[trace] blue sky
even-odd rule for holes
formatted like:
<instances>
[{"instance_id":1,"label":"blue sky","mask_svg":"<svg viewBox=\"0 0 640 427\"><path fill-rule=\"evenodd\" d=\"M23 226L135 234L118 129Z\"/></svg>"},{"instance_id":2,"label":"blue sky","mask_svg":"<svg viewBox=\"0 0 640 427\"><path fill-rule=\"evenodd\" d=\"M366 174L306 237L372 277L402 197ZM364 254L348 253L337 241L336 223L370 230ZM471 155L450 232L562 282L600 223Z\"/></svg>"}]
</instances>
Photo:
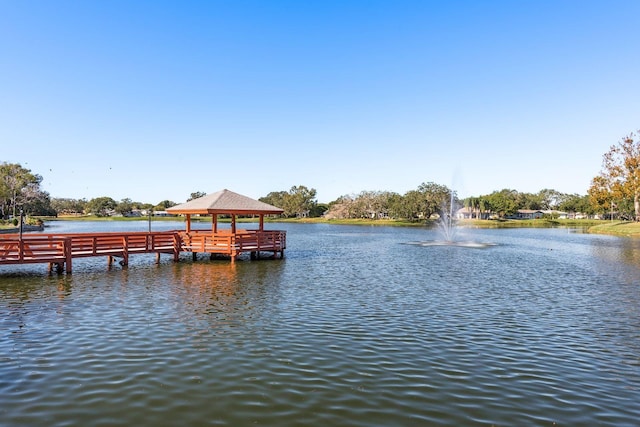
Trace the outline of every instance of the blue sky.
<instances>
[{"instance_id":1,"label":"blue sky","mask_svg":"<svg viewBox=\"0 0 640 427\"><path fill-rule=\"evenodd\" d=\"M624 136L640 129L640 33L636 30L640 1L537 0L489 1L127 1L0 0L0 161L19 163L44 177L42 187L54 197L91 198L103 196L152 203L167 199L182 203L193 191L213 192L225 188L256 198L300 184L317 190L318 202L329 202L342 195L369 190L393 191L402 194L428 181L453 187L461 197L477 196L506 188L535 193L547 187L566 193L586 194L591 179L599 173L603 154Z\"/></svg>"}]
</instances>

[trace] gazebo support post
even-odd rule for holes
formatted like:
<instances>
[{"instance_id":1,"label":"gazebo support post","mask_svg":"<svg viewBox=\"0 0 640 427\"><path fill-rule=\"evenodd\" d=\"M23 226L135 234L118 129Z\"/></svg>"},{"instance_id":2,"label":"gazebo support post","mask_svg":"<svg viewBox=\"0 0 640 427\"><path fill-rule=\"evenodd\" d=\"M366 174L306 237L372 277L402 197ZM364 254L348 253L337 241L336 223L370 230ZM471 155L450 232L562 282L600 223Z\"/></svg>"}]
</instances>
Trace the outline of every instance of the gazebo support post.
<instances>
[{"instance_id":1,"label":"gazebo support post","mask_svg":"<svg viewBox=\"0 0 640 427\"><path fill-rule=\"evenodd\" d=\"M231 224L231 230L232 234L236 235L236 215L234 214L232 214L231 219L232 219Z\"/></svg>"},{"instance_id":2,"label":"gazebo support post","mask_svg":"<svg viewBox=\"0 0 640 427\"><path fill-rule=\"evenodd\" d=\"M260 214L259 217L259 230L260 232L264 231L264 214Z\"/></svg>"},{"instance_id":3,"label":"gazebo support post","mask_svg":"<svg viewBox=\"0 0 640 427\"><path fill-rule=\"evenodd\" d=\"M191 216L190 214L186 214L186 232L189 233L191 232Z\"/></svg>"},{"instance_id":4,"label":"gazebo support post","mask_svg":"<svg viewBox=\"0 0 640 427\"><path fill-rule=\"evenodd\" d=\"M214 213L212 215L212 233L215 235L217 232L217 215L218 214Z\"/></svg>"}]
</instances>

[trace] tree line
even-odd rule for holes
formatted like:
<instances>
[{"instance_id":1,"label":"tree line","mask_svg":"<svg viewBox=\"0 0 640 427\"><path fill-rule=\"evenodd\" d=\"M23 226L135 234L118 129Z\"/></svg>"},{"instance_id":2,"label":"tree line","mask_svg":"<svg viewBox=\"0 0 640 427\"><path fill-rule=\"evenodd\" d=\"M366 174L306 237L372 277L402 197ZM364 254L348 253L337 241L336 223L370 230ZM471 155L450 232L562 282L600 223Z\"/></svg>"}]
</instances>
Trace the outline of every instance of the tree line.
<instances>
[{"instance_id":1,"label":"tree line","mask_svg":"<svg viewBox=\"0 0 640 427\"><path fill-rule=\"evenodd\" d=\"M288 190L271 192L259 200L281 208L285 217L320 217L346 219L351 218L420 220L456 208L465 207L471 217L482 218L488 213L496 217L511 216L521 209L559 211L605 217L613 215L623 219L640 220L640 139L636 133L631 133L612 146L603 156L602 169L599 175L594 177L586 195L562 193L552 189L544 189L536 193L528 193L510 189L504 189L484 195L459 199L454 190L433 182L422 183L415 189L402 194L386 191L363 191L357 194L344 195L327 204L317 202L315 189L303 185L293 186ZM163 211L177 203L167 199L154 204L137 202L127 198L117 201L107 196L90 199L51 198L49 194L40 188L42 177L19 164L2 162L0 166L0 218L5 219L17 216L21 210L30 216L46 216L91 214L99 216L120 215L128 216L137 211ZM204 192L192 192L188 200L204 196Z\"/></svg>"},{"instance_id":2,"label":"tree line","mask_svg":"<svg viewBox=\"0 0 640 427\"><path fill-rule=\"evenodd\" d=\"M459 199L455 191L443 185L429 182L420 184L417 189L401 195L397 193L380 191L364 191L354 196L344 196L330 204L324 216L328 218L359 218L378 219L387 218L417 221L429 218L435 215L440 216L455 214L458 209L465 209L469 218L506 217L516 214L520 209L559 211L589 215L594 215L588 200L588 196L561 193L555 190L545 189L537 193L525 193L510 189L505 189L481 196Z\"/></svg>"},{"instance_id":3,"label":"tree line","mask_svg":"<svg viewBox=\"0 0 640 427\"><path fill-rule=\"evenodd\" d=\"M286 191L271 192L258 200L284 209L283 216L288 218L303 217L321 217L345 219L352 218L421 220L451 208L451 200L457 206L464 205L478 214L491 211L500 216L510 215L520 209L555 209L584 212L591 212L586 196L568 195L552 190L543 190L536 194L522 193L512 190L502 190L483 196L459 200L455 192L443 185L431 182L421 184L415 189L403 194L385 191L363 191L359 194L342 196L329 204L317 203L316 190L303 185L295 186ZM129 216L138 211L163 211L177 203L166 199L155 204L137 202L127 198L117 201L107 195L90 199L50 198L48 194L39 188L42 178L17 164L3 163L0 167L0 210L3 219L16 216L21 209L27 214L33 216L79 215L92 214L101 217L116 215ZM204 196L204 192L192 192L188 200Z\"/></svg>"}]
</instances>

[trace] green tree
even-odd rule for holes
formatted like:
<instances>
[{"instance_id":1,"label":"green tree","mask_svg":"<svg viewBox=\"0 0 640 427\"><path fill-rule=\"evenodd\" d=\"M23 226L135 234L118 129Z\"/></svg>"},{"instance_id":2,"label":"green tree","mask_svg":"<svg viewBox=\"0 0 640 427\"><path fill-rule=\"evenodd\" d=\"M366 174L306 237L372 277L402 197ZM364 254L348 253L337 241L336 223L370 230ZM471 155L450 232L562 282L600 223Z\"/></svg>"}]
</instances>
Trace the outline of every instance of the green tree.
<instances>
[{"instance_id":1,"label":"green tree","mask_svg":"<svg viewBox=\"0 0 640 427\"><path fill-rule=\"evenodd\" d=\"M90 200L87 204L87 209L92 213L97 216L101 217L110 216L111 211L114 211L117 206L117 202L113 199L109 197L99 197Z\"/></svg>"},{"instance_id":2,"label":"green tree","mask_svg":"<svg viewBox=\"0 0 640 427\"><path fill-rule=\"evenodd\" d=\"M487 196L487 200L491 206L492 210L501 217L514 214L516 213L518 208L516 203L518 195L517 191L508 189L504 189L499 191L495 191Z\"/></svg>"},{"instance_id":3,"label":"green tree","mask_svg":"<svg viewBox=\"0 0 640 427\"><path fill-rule=\"evenodd\" d=\"M292 186L285 200L285 205L280 207L286 211L284 212L285 216L308 216L309 212L313 209L316 203L315 196L316 198L316 190L312 188L310 189L303 185L299 186Z\"/></svg>"},{"instance_id":4,"label":"green tree","mask_svg":"<svg viewBox=\"0 0 640 427\"><path fill-rule=\"evenodd\" d=\"M41 176L33 173L19 164L15 164L3 162L0 166L0 207L2 219L10 215L16 217L19 206L27 207L30 202L37 202L39 198L41 203L46 196L41 191L39 187L42 180Z\"/></svg>"},{"instance_id":5,"label":"green tree","mask_svg":"<svg viewBox=\"0 0 640 427\"><path fill-rule=\"evenodd\" d=\"M351 206L351 213L353 217L360 218L376 219L388 217L392 201L396 193L381 191L363 191L355 197Z\"/></svg>"},{"instance_id":6,"label":"green tree","mask_svg":"<svg viewBox=\"0 0 640 427\"><path fill-rule=\"evenodd\" d=\"M329 208L327 203L318 203L314 205L314 206L310 211L309 216L315 218L322 217Z\"/></svg>"},{"instance_id":7,"label":"green tree","mask_svg":"<svg viewBox=\"0 0 640 427\"><path fill-rule=\"evenodd\" d=\"M126 198L118 202L115 208L115 211L119 214L125 216L130 215L131 213L134 208L134 203L131 199L127 198Z\"/></svg>"},{"instance_id":8,"label":"green tree","mask_svg":"<svg viewBox=\"0 0 640 427\"><path fill-rule=\"evenodd\" d=\"M275 206L279 208L284 209L285 201L288 195L287 191L279 191L277 192L271 192L266 196L258 199L260 201Z\"/></svg>"},{"instance_id":9,"label":"green tree","mask_svg":"<svg viewBox=\"0 0 640 427\"><path fill-rule=\"evenodd\" d=\"M480 216L479 208L480 206L480 198L478 197L469 197L465 199L464 200L464 206L471 214L471 218L476 218L477 220Z\"/></svg>"},{"instance_id":10,"label":"green tree","mask_svg":"<svg viewBox=\"0 0 640 427\"><path fill-rule=\"evenodd\" d=\"M196 192L191 193L189 199L188 197L187 202L198 198L203 197L207 195L205 192L196 191Z\"/></svg>"},{"instance_id":11,"label":"green tree","mask_svg":"<svg viewBox=\"0 0 640 427\"><path fill-rule=\"evenodd\" d=\"M23 205L23 209L26 214L33 216L56 216L56 211L52 208L49 193L29 186L26 192L23 189L23 195L27 194L32 191L34 192L25 198L25 202Z\"/></svg>"},{"instance_id":12,"label":"green tree","mask_svg":"<svg viewBox=\"0 0 640 427\"><path fill-rule=\"evenodd\" d=\"M471 218L482 219L485 213L490 212L491 208L490 204L485 196L473 197L474 196L466 198L463 202L464 206L471 214Z\"/></svg>"},{"instance_id":13,"label":"green tree","mask_svg":"<svg viewBox=\"0 0 640 427\"><path fill-rule=\"evenodd\" d=\"M399 215L399 217L414 221L419 219L425 215L424 202L423 194L416 190L410 190L404 194L401 201L396 206L396 211Z\"/></svg>"},{"instance_id":14,"label":"green tree","mask_svg":"<svg viewBox=\"0 0 640 427\"><path fill-rule=\"evenodd\" d=\"M155 211L164 211L168 208L174 206L176 206L176 203L172 201L168 200L163 200L153 207L154 212Z\"/></svg>"},{"instance_id":15,"label":"green tree","mask_svg":"<svg viewBox=\"0 0 640 427\"><path fill-rule=\"evenodd\" d=\"M316 211L317 203L315 199L316 195L316 190L312 188L310 189L302 185L300 186L292 186L288 192L285 191L271 192L266 196L258 199L261 201L280 208L284 210L283 214L285 217L300 216L310 216Z\"/></svg>"},{"instance_id":16,"label":"green tree","mask_svg":"<svg viewBox=\"0 0 640 427\"><path fill-rule=\"evenodd\" d=\"M478 207L480 214L480 218L484 217L483 216L483 213L489 213L492 211L492 207L490 201L484 196L480 196L479 201Z\"/></svg>"},{"instance_id":17,"label":"green tree","mask_svg":"<svg viewBox=\"0 0 640 427\"><path fill-rule=\"evenodd\" d=\"M567 195L552 189L544 189L538 192L537 196L540 203L540 209L547 210L552 210L559 209L559 206L567 196Z\"/></svg>"},{"instance_id":18,"label":"green tree","mask_svg":"<svg viewBox=\"0 0 640 427\"><path fill-rule=\"evenodd\" d=\"M542 200L540 196L536 194L515 192L515 201L516 209L540 210L543 209L543 204Z\"/></svg>"},{"instance_id":19,"label":"green tree","mask_svg":"<svg viewBox=\"0 0 640 427\"><path fill-rule=\"evenodd\" d=\"M443 215L451 210L456 210L451 205L452 197L455 205L457 203L455 196L449 188L445 186L431 182L427 183L423 183L419 186L417 191L421 195L420 212L424 218L428 219L434 214L438 214Z\"/></svg>"},{"instance_id":20,"label":"green tree","mask_svg":"<svg viewBox=\"0 0 640 427\"><path fill-rule=\"evenodd\" d=\"M389 212L389 217L394 218L408 218L402 214L402 207L404 200L403 196L397 193L391 192L387 201Z\"/></svg>"},{"instance_id":21,"label":"green tree","mask_svg":"<svg viewBox=\"0 0 640 427\"><path fill-rule=\"evenodd\" d=\"M51 206L57 215L62 214L81 214L84 212L87 201L84 199L60 198L52 198L51 201Z\"/></svg>"},{"instance_id":22,"label":"green tree","mask_svg":"<svg viewBox=\"0 0 640 427\"><path fill-rule=\"evenodd\" d=\"M632 133L625 137L617 144L611 146L609 151L603 155L602 169L600 175L593 179L589 192L593 201L598 207L602 207L603 202L602 198L607 195L613 200L618 200L617 205L624 205L626 200L633 203L633 216L636 221L640 221L640 139L636 134Z\"/></svg>"},{"instance_id":23,"label":"green tree","mask_svg":"<svg viewBox=\"0 0 640 427\"><path fill-rule=\"evenodd\" d=\"M592 215L594 211L591 205L588 195L582 195L574 194L572 195L565 195L562 202L558 205L558 209L570 213L582 213L588 215Z\"/></svg>"}]
</instances>

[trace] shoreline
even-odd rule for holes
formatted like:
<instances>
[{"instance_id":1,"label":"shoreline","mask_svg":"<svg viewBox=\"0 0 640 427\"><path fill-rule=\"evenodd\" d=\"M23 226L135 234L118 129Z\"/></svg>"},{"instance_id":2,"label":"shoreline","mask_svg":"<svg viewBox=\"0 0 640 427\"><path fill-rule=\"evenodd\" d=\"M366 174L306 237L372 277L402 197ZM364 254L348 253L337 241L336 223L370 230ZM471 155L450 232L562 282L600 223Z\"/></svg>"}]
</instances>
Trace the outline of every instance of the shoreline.
<instances>
[{"instance_id":1,"label":"shoreline","mask_svg":"<svg viewBox=\"0 0 640 427\"><path fill-rule=\"evenodd\" d=\"M583 228L589 233L611 235L623 237L640 238L640 222L628 221L590 220L537 219L533 220L459 220L458 225L463 228L553 228L562 227ZM432 227L437 226L437 220L421 221L412 222L408 221L385 219L376 220L364 219L334 219L312 218L265 218L265 223L274 222L309 224L324 224L370 226L419 227ZM148 221L148 218L115 217L82 217L68 216L70 217L40 218L45 221ZM41 225L23 225L23 232L44 231L46 224ZM151 222L174 221L184 221L183 217L161 217L153 218ZM6 234L19 233L19 227L0 228L0 234ZM239 218L238 222L252 223L257 222L258 218ZM209 221L209 217L193 219L197 222L204 222ZM230 221L227 219L221 219L220 222Z\"/></svg>"},{"instance_id":2,"label":"shoreline","mask_svg":"<svg viewBox=\"0 0 640 427\"><path fill-rule=\"evenodd\" d=\"M45 231L44 230L45 227L43 223L42 225L23 225L22 230L23 228L23 232ZM13 227L9 228L0 228L0 234L16 234L20 232L20 227Z\"/></svg>"}]
</instances>

